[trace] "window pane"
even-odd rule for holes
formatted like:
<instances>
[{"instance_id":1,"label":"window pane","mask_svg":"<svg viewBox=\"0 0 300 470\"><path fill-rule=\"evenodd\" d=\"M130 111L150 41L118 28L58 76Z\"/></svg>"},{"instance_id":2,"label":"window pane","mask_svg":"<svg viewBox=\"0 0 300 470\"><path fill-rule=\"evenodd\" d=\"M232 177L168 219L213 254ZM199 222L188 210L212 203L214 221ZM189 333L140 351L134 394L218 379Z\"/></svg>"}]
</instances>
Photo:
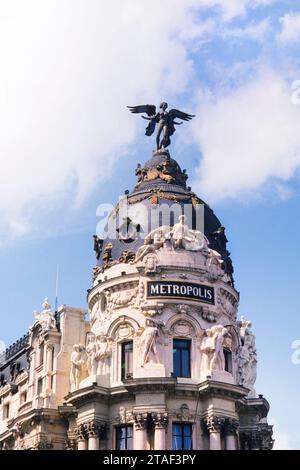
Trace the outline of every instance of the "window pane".
<instances>
[{"instance_id":1,"label":"window pane","mask_svg":"<svg viewBox=\"0 0 300 470\"><path fill-rule=\"evenodd\" d=\"M133 437L131 436L132 437L128 437L127 440L127 445L126 449L129 450L133 450Z\"/></svg>"},{"instance_id":2,"label":"window pane","mask_svg":"<svg viewBox=\"0 0 300 470\"><path fill-rule=\"evenodd\" d=\"M182 376L185 377L189 377L190 375L190 354L189 349L186 349L182 350Z\"/></svg>"},{"instance_id":3,"label":"window pane","mask_svg":"<svg viewBox=\"0 0 300 470\"><path fill-rule=\"evenodd\" d=\"M116 428L116 450L132 450L133 446L133 440L132 435L133 437L133 432L132 425L127 425L129 426L124 426Z\"/></svg>"},{"instance_id":4,"label":"window pane","mask_svg":"<svg viewBox=\"0 0 300 470\"><path fill-rule=\"evenodd\" d=\"M175 377L190 377L190 340L174 339L173 342L173 372Z\"/></svg>"},{"instance_id":5,"label":"window pane","mask_svg":"<svg viewBox=\"0 0 300 470\"><path fill-rule=\"evenodd\" d=\"M192 448L192 426L191 424L179 423L174 423L172 426L172 446L173 450L191 450Z\"/></svg>"},{"instance_id":6,"label":"window pane","mask_svg":"<svg viewBox=\"0 0 300 470\"><path fill-rule=\"evenodd\" d=\"M172 449L175 450L184 450L181 447L181 437L177 436L173 436L172 441Z\"/></svg>"},{"instance_id":7,"label":"window pane","mask_svg":"<svg viewBox=\"0 0 300 470\"><path fill-rule=\"evenodd\" d=\"M121 362L121 379L124 380L128 378L128 374L132 374L133 370L133 343L132 341L130 342L122 343Z\"/></svg>"},{"instance_id":8,"label":"window pane","mask_svg":"<svg viewBox=\"0 0 300 470\"><path fill-rule=\"evenodd\" d=\"M179 377L181 374L181 367L180 352L178 349L174 349L173 356L173 370L175 377Z\"/></svg>"},{"instance_id":9,"label":"window pane","mask_svg":"<svg viewBox=\"0 0 300 470\"><path fill-rule=\"evenodd\" d=\"M183 450L191 450L191 437L184 437L184 443L182 451Z\"/></svg>"}]
</instances>

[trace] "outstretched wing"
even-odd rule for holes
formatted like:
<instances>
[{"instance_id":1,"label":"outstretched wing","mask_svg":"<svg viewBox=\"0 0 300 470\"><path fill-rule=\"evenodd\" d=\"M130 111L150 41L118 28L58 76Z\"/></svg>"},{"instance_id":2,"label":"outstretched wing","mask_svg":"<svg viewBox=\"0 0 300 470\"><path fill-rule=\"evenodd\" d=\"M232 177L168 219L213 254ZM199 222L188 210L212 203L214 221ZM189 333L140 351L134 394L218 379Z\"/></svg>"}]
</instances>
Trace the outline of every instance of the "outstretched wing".
<instances>
[{"instance_id":1,"label":"outstretched wing","mask_svg":"<svg viewBox=\"0 0 300 470\"><path fill-rule=\"evenodd\" d=\"M131 106L127 106L128 109L133 113L145 113L149 116L153 116L156 112L156 107L155 105L151 105L147 104L145 105Z\"/></svg>"},{"instance_id":2,"label":"outstretched wing","mask_svg":"<svg viewBox=\"0 0 300 470\"><path fill-rule=\"evenodd\" d=\"M177 118L186 121L190 121L196 115L192 115L181 111L176 109L173 109L169 111L169 115L172 120L174 120Z\"/></svg>"}]
</instances>

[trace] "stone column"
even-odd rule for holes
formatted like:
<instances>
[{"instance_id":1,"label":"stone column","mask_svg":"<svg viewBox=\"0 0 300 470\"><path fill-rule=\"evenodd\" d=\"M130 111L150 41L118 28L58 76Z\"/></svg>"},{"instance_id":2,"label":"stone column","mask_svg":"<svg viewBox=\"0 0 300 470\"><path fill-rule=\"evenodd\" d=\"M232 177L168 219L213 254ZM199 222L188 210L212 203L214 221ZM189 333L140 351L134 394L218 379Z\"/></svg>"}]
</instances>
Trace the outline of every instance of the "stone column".
<instances>
[{"instance_id":1,"label":"stone column","mask_svg":"<svg viewBox=\"0 0 300 470\"><path fill-rule=\"evenodd\" d=\"M78 450L87 450L88 446L88 444L85 426L84 424L79 424L81 425L78 425L75 431L75 435L76 435L78 446Z\"/></svg>"},{"instance_id":2,"label":"stone column","mask_svg":"<svg viewBox=\"0 0 300 470\"><path fill-rule=\"evenodd\" d=\"M100 442L99 444L100 425L94 420L92 420L85 424L86 433L88 437L88 450L99 450Z\"/></svg>"},{"instance_id":3,"label":"stone column","mask_svg":"<svg viewBox=\"0 0 300 470\"><path fill-rule=\"evenodd\" d=\"M168 417L167 413L152 413L152 418L155 426L154 441L154 450L165 450L166 448L166 429L168 425Z\"/></svg>"},{"instance_id":4,"label":"stone column","mask_svg":"<svg viewBox=\"0 0 300 470\"><path fill-rule=\"evenodd\" d=\"M139 413L134 416L135 421L134 432L134 449L137 450L147 450L147 413Z\"/></svg>"},{"instance_id":5,"label":"stone column","mask_svg":"<svg viewBox=\"0 0 300 470\"><path fill-rule=\"evenodd\" d=\"M224 424L225 420L224 418L213 415L206 417L206 422L207 428L209 432L209 436L210 450L221 450L221 430Z\"/></svg>"},{"instance_id":6,"label":"stone column","mask_svg":"<svg viewBox=\"0 0 300 470\"><path fill-rule=\"evenodd\" d=\"M236 450L236 437L239 424L238 420L229 418L228 417L225 421L225 427L224 425L225 435L225 446L226 450Z\"/></svg>"},{"instance_id":7,"label":"stone column","mask_svg":"<svg viewBox=\"0 0 300 470\"><path fill-rule=\"evenodd\" d=\"M78 439L78 450L87 450L88 446L88 443L86 439Z\"/></svg>"}]
</instances>

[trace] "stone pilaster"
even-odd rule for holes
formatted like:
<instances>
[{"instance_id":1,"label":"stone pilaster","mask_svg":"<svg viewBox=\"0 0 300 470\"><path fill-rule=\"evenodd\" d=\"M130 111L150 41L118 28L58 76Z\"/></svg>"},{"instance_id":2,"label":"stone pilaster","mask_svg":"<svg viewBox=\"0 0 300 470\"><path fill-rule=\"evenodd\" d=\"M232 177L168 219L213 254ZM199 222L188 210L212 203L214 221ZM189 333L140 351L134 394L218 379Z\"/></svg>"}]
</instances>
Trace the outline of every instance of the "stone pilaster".
<instances>
[{"instance_id":1,"label":"stone pilaster","mask_svg":"<svg viewBox=\"0 0 300 470\"><path fill-rule=\"evenodd\" d=\"M166 448L166 431L168 424L168 414L166 413L151 413L151 416L155 427L154 442L154 449L157 450L165 450Z\"/></svg>"},{"instance_id":2,"label":"stone pilaster","mask_svg":"<svg viewBox=\"0 0 300 470\"><path fill-rule=\"evenodd\" d=\"M85 426L82 422L82 424L78 425L75 430L75 433L77 441L78 450L87 450L88 446L87 436Z\"/></svg>"},{"instance_id":3,"label":"stone pilaster","mask_svg":"<svg viewBox=\"0 0 300 470\"><path fill-rule=\"evenodd\" d=\"M236 438L239 426L239 422L237 419L227 418L226 417L224 426L225 440L225 446L226 450L236 450L237 444L237 440Z\"/></svg>"},{"instance_id":4,"label":"stone pilaster","mask_svg":"<svg viewBox=\"0 0 300 470\"><path fill-rule=\"evenodd\" d=\"M205 420L206 427L209 433L210 450L221 450L221 431L223 427L225 422L225 418L214 415L209 415Z\"/></svg>"},{"instance_id":5,"label":"stone pilaster","mask_svg":"<svg viewBox=\"0 0 300 470\"><path fill-rule=\"evenodd\" d=\"M138 413L134 415L134 420L135 424L134 429L134 448L137 450L146 450L147 442L147 427L148 417L147 413Z\"/></svg>"},{"instance_id":6,"label":"stone pilaster","mask_svg":"<svg viewBox=\"0 0 300 470\"><path fill-rule=\"evenodd\" d=\"M100 422L96 420L92 420L85 423L84 424L85 430L88 440L88 450L99 450L100 443L99 441L101 437L103 439L106 435L106 430L107 428L106 423Z\"/></svg>"}]
</instances>

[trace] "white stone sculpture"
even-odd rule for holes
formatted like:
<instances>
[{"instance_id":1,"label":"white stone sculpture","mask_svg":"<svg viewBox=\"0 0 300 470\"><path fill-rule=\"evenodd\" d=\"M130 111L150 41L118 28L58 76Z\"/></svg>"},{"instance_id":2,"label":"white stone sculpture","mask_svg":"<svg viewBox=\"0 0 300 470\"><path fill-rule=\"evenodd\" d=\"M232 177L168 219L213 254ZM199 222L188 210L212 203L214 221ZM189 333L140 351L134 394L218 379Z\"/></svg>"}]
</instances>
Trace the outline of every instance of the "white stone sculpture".
<instances>
[{"instance_id":1,"label":"white stone sculpture","mask_svg":"<svg viewBox=\"0 0 300 470\"><path fill-rule=\"evenodd\" d=\"M222 325L216 325L211 328L206 330L200 346L200 350L202 354L201 367L201 371L213 371L211 370L224 371L225 369L225 360L224 353L223 349L226 336L229 334L228 330Z\"/></svg>"},{"instance_id":2,"label":"white stone sculpture","mask_svg":"<svg viewBox=\"0 0 300 470\"><path fill-rule=\"evenodd\" d=\"M107 312L111 313L116 309L121 308L125 306L129 306L134 304L136 300L139 290L138 286L136 289L131 290L127 292L118 292L114 294L109 293L107 297L108 297Z\"/></svg>"},{"instance_id":3,"label":"white stone sculpture","mask_svg":"<svg viewBox=\"0 0 300 470\"><path fill-rule=\"evenodd\" d=\"M51 309L51 306L48 301L48 298L45 298L43 303L42 305L42 309L41 313L35 310L34 315L37 323L38 322L41 326L43 331L47 331L51 329L56 329L56 321L53 313Z\"/></svg>"},{"instance_id":4,"label":"white stone sculpture","mask_svg":"<svg viewBox=\"0 0 300 470\"><path fill-rule=\"evenodd\" d=\"M80 381L83 377L84 371L84 367L86 363L86 354L84 346L80 344L76 344L73 346L73 350L71 354L71 358L70 383L70 392L78 390Z\"/></svg>"},{"instance_id":5,"label":"white stone sculpture","mask_svg":"<svg viewBox=\"0 0 300 470\"><path fill-rule=\"evenodd\" d=\"M97 336L97 355L96 357L98 362L97 371L97 375L105 375L108 371L108 361L111 355L111 348L109 343L107 339L104 335L99 335L101 336Z\"/></svg>"},{"instance_id":6,"label":"white stone sculpture","mask_svg":"<svg viewBox=\"0 0 300 470\"><path fill-rule=\"evenodd\" d=\"M256 392L254 386L256 380L257 372L257 356L255 340L255 336L251 330L252 323L246 319L242 316L240 322L238 322L240 336L241 346L239 350L238 370L239 376L239 383L245 387L250 389L248 396L250 398L256 398Z\"/></svg>"},{"instance_id":7,"label":"white stone sculpture","mask_svg":"<svg viewBox=\"0 0 300 470\"><path fill-rule=\"evenodd\" d=\"M207 268L212 268L210 267L214 264L218 267L220 267L221 266L223 262L222 257L216 250L212 250L210 247L208 250L206 265Z\"/></svg>"},{"instance_id":8,"label":"white stone sculpture","mask_svg":"<svg viewBox=\"0 0 300 470\"><path fill-rule=\"evenodd\" d=\"M163 247L166 241L173 239L175 248L183 248L189 251L198 251L204 249L208 249L208 240L203 233L197 230L190 229L188 225L186 224L184 215L179 215L179 222L172 227L166 225L155 229L147 235L142 246L138 249L135 260L130 263L133 264L143 260L144 257L149 254L154 252L160 248ZM211 260L218 259L218 263L222 263L223 260L219 261L220 255L212 249L210 253Z\"/></svg>"},{"instance_id":9,"label":"white stone sculpture","mask_svg":"<svg viewBox=\"0 0 300 470\"><path fill-rule=\"evenodd\" d=\"M96 375L97 373L98 362L97 355L97 345L95 336L93 333L89 333L87 336L86 348L87 360L87 366L89 375Z\"/></svg>"},{"instance_id":10,"label":"white stone sculpture","mask_svg":"<svg viewBox=\"0 0 300 470\"><path fill-rule=\"evenodd\" d=\"M195 230L189 228L185 221L185 215L180 215L178 220L180 221L176 224L175 224L170 232L170 234L175 242L175 247L179 248L183 248L189 251L198 251L208 246L208 241L203 233L199 231Z\"/></svg>"},{"instance_id":11,"label":"white stone sculpture","mask_svg":"<svg viewBox=\"0 0 300 470\"><path fill-rule=\"evenodd\" d=\"M143 260L143 259L147 254L155 252L158 249L162 247L167 237L170 233L170 226L162 226L152 231L146 236L144 240L144 244L138 249L135 259L132 263L136 263Z\"/></svg>"},{"instance_id":12,"label":"white stone sculpture","mask_svg":"<svg viewBox=\"0 0 300 470\"><path fill-rule=\"evenodd\" d=\"M158 355L156 344L158 338L159 332L159 327L161 324L150 319L146 319L146 326L142 330L140 338L140 363L142 368L148 363L152 362L160 364L160 359Z\"/></svg>"},{"instance_id":13,"label":"white stone sculpture","mask_svg":"<svg viewBox=\"0 0 300 470\"><path fill-rule=\"evenodd\" d=\"M108 342L106 338L103 334L96 337L94 333L90 332L87 336L86 350L87 356L87 364L88 372L89 376L103 375L107 373L107 361L111 354L111 349Z\"/></svg>"}]
</instances>

